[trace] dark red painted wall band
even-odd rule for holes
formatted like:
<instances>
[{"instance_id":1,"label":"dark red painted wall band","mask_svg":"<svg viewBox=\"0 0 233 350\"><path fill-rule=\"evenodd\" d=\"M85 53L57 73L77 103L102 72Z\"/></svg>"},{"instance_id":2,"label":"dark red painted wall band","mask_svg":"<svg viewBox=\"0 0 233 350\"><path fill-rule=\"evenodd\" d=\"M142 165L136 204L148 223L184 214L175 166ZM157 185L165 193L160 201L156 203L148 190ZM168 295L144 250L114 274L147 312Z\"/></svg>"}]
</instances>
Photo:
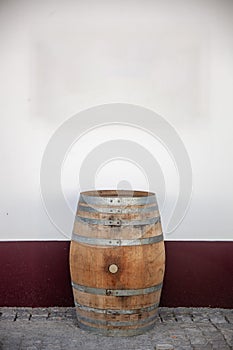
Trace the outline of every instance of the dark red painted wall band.
<instances>
[{"instance_id":1,"label":"dark red painted wall band","mask_svg":"<svg viewBox=\"0 0 233 350\"><path fill-rule=\"evenodd\" d=\"M0 242L0 306L28 306L37 307L60 306L73 306L73 301L69 270L69 241L42 241L22 242ZM166 270L161 302L161 306L175 307L180 306L203 306L233 308L233 242L210 242L166 241Z\"/></svg>"}]
</instances>

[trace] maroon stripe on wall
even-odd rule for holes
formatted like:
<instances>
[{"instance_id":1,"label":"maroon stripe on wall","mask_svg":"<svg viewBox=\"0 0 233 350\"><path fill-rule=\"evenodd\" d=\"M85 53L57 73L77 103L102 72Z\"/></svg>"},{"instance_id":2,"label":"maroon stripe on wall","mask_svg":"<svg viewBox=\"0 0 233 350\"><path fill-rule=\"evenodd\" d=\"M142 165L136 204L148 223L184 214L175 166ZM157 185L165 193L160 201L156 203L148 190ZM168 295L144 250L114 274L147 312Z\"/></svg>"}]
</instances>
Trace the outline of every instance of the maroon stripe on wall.
<instances>
[{"instance_id":1,"label":"maroon stripe on wall","mask_svg":"<svg viewBox=\"0 0 233 350\"><path fill-rule=\"evenodd\" d=\"M184 241L168 241L166 244L166 270L164 282L164 286L161 301L161 306L176 307L180 306L195 307L212 307L233 308L233 242L220 242L200 241L196 242Z\"/></svg>"},{"instance_id":2,"label":"maroon stripe on wall","mask_svg":"<svg viewBox=\"0 0 233 350\"><path fill-rule=\"evenodd\" d=\"M0 242L0 306L28 306L37 307L60 306L73 306L73 300L69 270L69 241L34 241L30 242ZM210 242L166 241L166 270L161 302L161 306L175 307L180 306L203 306L233 308L233 242Z\"/></svg>"}]
</instances>

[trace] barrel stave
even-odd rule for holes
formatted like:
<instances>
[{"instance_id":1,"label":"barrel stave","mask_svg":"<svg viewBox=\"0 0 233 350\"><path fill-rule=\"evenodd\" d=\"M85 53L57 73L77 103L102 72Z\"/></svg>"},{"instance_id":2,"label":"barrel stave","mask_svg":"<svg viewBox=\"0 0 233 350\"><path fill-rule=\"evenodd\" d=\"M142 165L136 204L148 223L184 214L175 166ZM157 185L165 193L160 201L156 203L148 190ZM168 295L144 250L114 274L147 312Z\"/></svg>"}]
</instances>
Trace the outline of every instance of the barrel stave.
<instances>
[{"instance_id":1,"label":"barrel stave","mask_svg":"<svg viewBox=\"0 0 233 350\"><path fill-rule=\"evenodd\" d=\"M165 254L161 223L155 194L138 191L120 191L120 196L118 191L92 191L81 194L78 206L76 219L74 223L72 240L70 250L70 266L73 291L79 326L84 329L104 335L119 336L129 336L143 333L153 327L157 316L157 310L160 300L165 264Z\"/></svg>"}]
</instances>

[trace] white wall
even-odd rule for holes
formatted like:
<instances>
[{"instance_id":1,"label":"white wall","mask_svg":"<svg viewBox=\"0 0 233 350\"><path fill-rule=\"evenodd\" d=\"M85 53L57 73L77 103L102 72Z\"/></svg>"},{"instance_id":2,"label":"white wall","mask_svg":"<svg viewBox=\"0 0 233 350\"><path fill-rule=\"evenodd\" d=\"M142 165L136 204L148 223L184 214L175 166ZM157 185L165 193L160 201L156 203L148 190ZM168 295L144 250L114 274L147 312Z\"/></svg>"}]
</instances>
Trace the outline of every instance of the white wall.
<instances>
[{"instance_id":1,"label":"white wall","mask_svg":"<svg viewBox=\"0 0 233 350\"><path fill-rule=\"evenodd\" d=\"M233 102L232 96L233 86L233 1L75 1L37 1L1 1L0 6L0 81L1 155L0 240L37 240L68 239L71 233L72 221L65 237L50 221L43 206L40 191L40 168L42 156L50 137L63 122L81 110L97 105L115 102L131 103L152 109L167 120L178 132L186 147L192 164L193 174L193 192L191 204L183 221L168 239L181 240L233 240L233 188L232 183L233 171L232 152ZM62 186L70 206L74 210L79 188L73 174L89 149L106 140L124 135L130 139L140 139L140 144L154 152L153 140L141 132L124 128L109 127L93 131L80 139L67 156L62 168ZM122 162L102 167L96 179L96 187L114 187L121 180L130 181L132 186L146 188L146 179L142 172ZM177 179L173 175L172 165L168 165L170 171L170 186L167 190L168 201L177 191ZM116 168L121 169L122 179L114 175ZM170 213L165 211L162 215L165 225ZM165 165L167 157L161 155ZM131 178L126 176L132 171Z\"/></svg>"}]
</instances>

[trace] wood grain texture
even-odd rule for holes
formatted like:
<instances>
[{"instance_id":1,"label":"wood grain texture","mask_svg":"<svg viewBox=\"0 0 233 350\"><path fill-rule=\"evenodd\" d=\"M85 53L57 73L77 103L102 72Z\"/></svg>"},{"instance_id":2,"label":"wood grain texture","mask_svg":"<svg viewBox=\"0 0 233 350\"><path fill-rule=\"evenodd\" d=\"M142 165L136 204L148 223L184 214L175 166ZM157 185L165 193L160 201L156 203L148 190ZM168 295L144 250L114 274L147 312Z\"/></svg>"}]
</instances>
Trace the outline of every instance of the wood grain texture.
<instances>
[{"instance_id":1,"label":"wood grain texture","mask_svg":"<svg viewBox=\"0 0 233 350\"><path fill-rule=\"evenodd\" d=\"M162 242L152 244L137 246L107 247L101 246L94 246L72 242L71 247L71 256L70 263L72 274L72 281L81 285L99 288L118 289L138 289L145 288L159 284L163 281L164 267L164 243ZM114 274L109 271L109 266L115 263L118 267L118 271Z\"/></svg>"},{"instance_id":2,"label":"wood grain texture","mask_svg":"<svg viewBox=\"0 0 233 350\"><path fill-rule=\"evenodd\" d=\"M131 226L113 226L94 224L87 222L74 221L73 235L86 237L98 240L99 238L112 239L131 240L130 245L118 246L112 246L82 243L72 240L70 250L70 269L72 282L79 286L95 288L91 291L82 291L73 288L74 299L77 305L76 309L79 323L92 329L121 330L125 331L135 329L138 335L147 326L153 325L153 318L157 311L157 305L160 301L161 289L154 291L149 288L162 284L164 275L165 263L164 241L148 244L134 245L132 240L152 237L161 235L162 230L160 221L154 224ZM89 212L87 203L82 202L82 207L78 205L77 215L83 218L102 220L144 220L159 217L159 212L151 204L140 206L136 205L120 206L116 207L124 210L124 213L110 213L101 212L102 205L91 206ZM136 290L141 290L139 295L115 296L107 294L108 289L115 290L123 290L130 294ZM116 195L115 191L102 192L103 197ZM117 266L116 272L112 274L108 268L112 265ZM136 197L149 195L144 192L137 192ZM108 310L115 310L115 314L107 313ZM96 196L96 192L90 192L90 196ZM130 314L131 310L135 310L134 314ZM107 295L101 295L105 290ZM126 314L118 311L125 310ZM85 205L87 210L82 210ZM136 213L132 212L137 208ZM145 207L149 210L144 211Z\"/></svg>"}]
</instances>

